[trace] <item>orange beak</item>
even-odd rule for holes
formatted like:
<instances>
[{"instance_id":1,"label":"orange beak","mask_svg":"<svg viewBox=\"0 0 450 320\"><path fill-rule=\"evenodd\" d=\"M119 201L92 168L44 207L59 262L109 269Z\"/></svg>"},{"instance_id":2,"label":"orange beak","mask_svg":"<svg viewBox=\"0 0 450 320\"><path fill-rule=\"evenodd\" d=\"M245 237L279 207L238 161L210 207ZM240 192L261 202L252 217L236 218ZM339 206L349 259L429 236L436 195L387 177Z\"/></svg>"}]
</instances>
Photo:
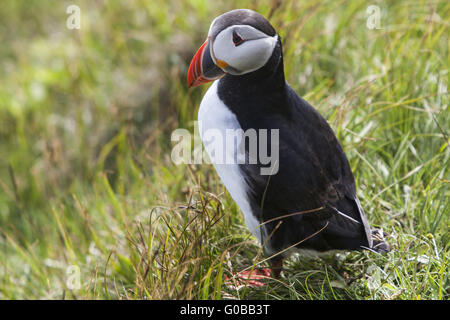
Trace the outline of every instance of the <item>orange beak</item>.
<instances>
[{"instance_id":1,"label":"orange beak","mask_svg":"<svg viewBox=\"0 0 450 320\"><path fill-rule=\"evenodd\" d=\"M209 82L213 81L225 75L225 72L216 65L213 60L210 53L210 43L208 38L198 50L194 56L190 64L188 71L188 78L187 76L188 88L193 87Z\"/></svg>"}]
</instances>

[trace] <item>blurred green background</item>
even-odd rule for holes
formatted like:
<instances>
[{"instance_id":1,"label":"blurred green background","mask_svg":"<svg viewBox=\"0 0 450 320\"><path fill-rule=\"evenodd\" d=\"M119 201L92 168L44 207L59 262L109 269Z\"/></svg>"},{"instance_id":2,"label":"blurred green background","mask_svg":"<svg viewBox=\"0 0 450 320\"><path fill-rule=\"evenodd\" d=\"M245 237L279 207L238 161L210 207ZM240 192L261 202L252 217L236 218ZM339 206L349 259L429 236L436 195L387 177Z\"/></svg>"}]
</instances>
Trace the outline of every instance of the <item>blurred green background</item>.
<instances>
[{"instance_id":1,"label":"blurred green background","mask_svg":"<svg viewBox=\"0 0 450 320\"><path fill-rule=\"evenodd\" d=\"M264 1L165 1L159 0L99 1L2 0L0 10L0 298L116 298L140 298L375 299L449 299L448 261L449 255L449 115L448 106L450 2L446 1ZM327 118L345 148L357 180L358 194L372 225L383 227L394 250L385 257L363 252L324 259L296 257L290 260L285 277L266 288L237 290L224 284L223 276L264 259L254 239L246 232L240 213L209 165L174 165L170 159L170 132L179 127L191 129L206 86L188 90L185 82L189 61L206 36L211 21L219 14L235 8L251 8L268 17L283 39L287 82ZM77 4L81 11L81 29L67 29L68 5ZM367 28L368 5L380 7L380 29Z\"/></svg>"}]
</instances>

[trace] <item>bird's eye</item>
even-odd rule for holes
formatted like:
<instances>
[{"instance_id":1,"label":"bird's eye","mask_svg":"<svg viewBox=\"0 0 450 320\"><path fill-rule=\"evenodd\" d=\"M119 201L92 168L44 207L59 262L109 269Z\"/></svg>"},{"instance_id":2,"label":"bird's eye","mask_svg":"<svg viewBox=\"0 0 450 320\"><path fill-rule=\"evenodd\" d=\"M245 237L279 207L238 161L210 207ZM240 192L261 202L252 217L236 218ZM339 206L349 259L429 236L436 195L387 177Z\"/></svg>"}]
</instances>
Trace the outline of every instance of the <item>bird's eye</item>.
<instances>
[{"instance_id":1,"label":"bird's eye","mask_svg":"<svg viewBox=\"0 0 450 320\"><path fill-rule=\"evenodd\" d=\"M233 31L233 42L235 46L237 46L243 43L244 41L237 33L236 31Z\"/></svg>"}]
</instances>

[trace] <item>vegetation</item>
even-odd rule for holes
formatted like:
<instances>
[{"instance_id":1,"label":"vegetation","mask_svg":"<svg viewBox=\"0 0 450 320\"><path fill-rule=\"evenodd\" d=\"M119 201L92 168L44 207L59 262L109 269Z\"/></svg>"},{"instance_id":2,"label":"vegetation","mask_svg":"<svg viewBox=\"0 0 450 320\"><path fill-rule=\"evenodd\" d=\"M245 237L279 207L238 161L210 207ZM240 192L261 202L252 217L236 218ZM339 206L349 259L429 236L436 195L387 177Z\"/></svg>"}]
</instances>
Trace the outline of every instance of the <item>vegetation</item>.
<instances>
[{"instance_id":1,"label":"vegetation","mask_svg":"<svg viewBox=\"0 0 450 320\"><path fill-rule=\"evenodd\" d=\"M0 2L0 232L0 299L8 299L362 299L450 299L449 262L449 155L449 41L450 3L444 0L372 1L381 11L379 28L367 28L367 1L272 1L183 1L151 0L109 1L5 1ZM334 254L319 258L297 255L288 260L283 277L260 288L234 288L224 284L225 275L258 265L267 266L259 246L244 226L242 216L210 165L175 165L171 160L171 132L178 127L192 130L197 110L207 86L189 90L186 85L187 64L205 38L212 19L227 10L244 7L254 9L268 17L283 39L286 76L293 88L327 117L348 155L357 183L358 195L372 225L383 228L393 251L382 255L366 251ZM66 8L73 3L81 8L81 29L68 29Z\"/></svg>"}]
</instances>

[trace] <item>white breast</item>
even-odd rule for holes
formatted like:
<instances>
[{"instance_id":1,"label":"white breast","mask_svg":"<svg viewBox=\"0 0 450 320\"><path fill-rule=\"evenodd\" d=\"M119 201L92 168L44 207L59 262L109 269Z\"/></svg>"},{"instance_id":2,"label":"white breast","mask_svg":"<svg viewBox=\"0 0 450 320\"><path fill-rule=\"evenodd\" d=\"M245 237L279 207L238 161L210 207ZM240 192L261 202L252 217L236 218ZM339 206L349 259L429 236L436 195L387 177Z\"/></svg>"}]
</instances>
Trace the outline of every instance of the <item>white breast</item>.
<instances>
[{"instance_id":1,"label":"white breast","mask_svg":"<svg viewBox=\"0 0 450 320\"><path fill-rule=\"evenodd\" d=\"M214 154L213 150L217 150L223 144L223 156L234 159L237 152L237 146L241 142L233 143L225 143L226 130L237 130L241 128L236 117L219 98L217 92L217 87L220 80L216 80L207 91L200 105L198 114L199 128L199 132L204 146L220 178L233 199L239 207L243 213L247 228L261 241L260 230L259 223L252 213L251 207L247 197L247 185L240 171L237 162L229 163L221 160L225 159ZM213 139L209 133L220 133L224 140L217 139Z\"/></svg>"}]
</instances>

